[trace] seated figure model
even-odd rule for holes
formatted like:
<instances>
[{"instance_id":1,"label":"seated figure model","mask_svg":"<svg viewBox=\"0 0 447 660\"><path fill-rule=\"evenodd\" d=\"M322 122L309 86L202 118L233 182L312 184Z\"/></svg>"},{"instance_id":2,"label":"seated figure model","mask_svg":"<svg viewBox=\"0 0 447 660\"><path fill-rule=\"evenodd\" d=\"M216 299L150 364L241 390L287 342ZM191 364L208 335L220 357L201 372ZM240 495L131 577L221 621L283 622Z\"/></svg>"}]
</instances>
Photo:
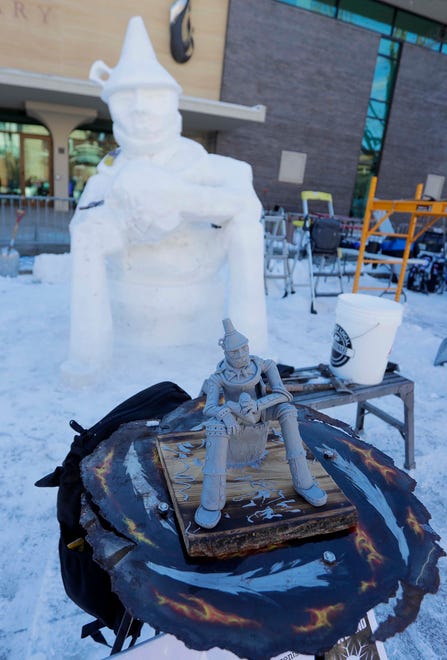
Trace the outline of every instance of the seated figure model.
<instances>
[{"instance_id":1,"label":"seated figure model","mask_svg":"<svg viewBox=\"0 0 447 660\"><path fill-rule=\"evenodd\" d=\"M314 481L308 466L298 426L296 408L290 403L292 396L285 388L276 365L272 360L250 355L247 338L235 329L230 319L224 319L225 336L218 343L224 349L225 358L218 365L216 371L205 381L206 400L204 415L210 418L206 425L206 456L203 471L203 482L200 505L195 513L195 521L201 527L211 529L217 525L226 502L226 471L230 439L234 438L242 442L246 428L260 429L266 440L267 420L278 420L280 425L295 491L314 507L323 506L327 500L327 495ZM265 377L272 393L267 395L263 377Z\"/></svg>"},{"instance_id":2,"label":"seated figure model","mask_svg":"<svg viewBox=\"0 0 447 660\"><path fill-rule=\"evenodd\" d=\"M101 98L108 104L113 123L113 131L120 148L105 157L98 167L98 173L89 179L71 223L72 289L69 357L63 368L67 376L89 377L109 362L115 337L123 338L127 346L180 346L200 342L205 345L217 333L222 317L228 314L251 336L258 350L266 349L267 333L263 276L263 230L260 220L262 207L253 188L251 167L246 163L207 152L198 142L182 137L179 107L180 86L158 62L141 18L133 17L130 21L119 62L113 70L100 60L92 65L90 78L102 87ZM197 336L197 317L208 319L203 326L210 336Z\"/></svg>"}]
</instances>

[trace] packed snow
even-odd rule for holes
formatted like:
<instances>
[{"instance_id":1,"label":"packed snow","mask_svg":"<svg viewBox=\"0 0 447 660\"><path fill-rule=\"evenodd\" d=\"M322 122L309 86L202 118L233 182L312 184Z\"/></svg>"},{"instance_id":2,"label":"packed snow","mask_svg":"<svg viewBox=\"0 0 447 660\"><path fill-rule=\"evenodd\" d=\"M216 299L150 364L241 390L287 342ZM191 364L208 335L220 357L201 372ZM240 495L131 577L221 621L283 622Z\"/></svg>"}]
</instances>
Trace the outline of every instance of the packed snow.
<instances>
[{"instance_id":1,"label":"packed snow","mask_svg":"<svg viewBox=\"0 0 447 660\"><path fill-rule=\"evenodd\" d=\"M196 318L205 316L208 322L201 327L201 334L210 341L217 331L225 308L236 323L244 326L256 350L266 349L267 325L262 277L263 257L263 231L260 223L261 203L253 188L251 166L232 158L208 153L198 142L181 136L182 119L179 110L180 86L158 61L141 16L134 16L129 21L118 64L112 70L101 60L93 62L89 78L101 87L101 98L109 107L115 139L120 148L99 162L96 175L89 179L70 224L72 268L70 351L63 368L67 379L79 382L104 365L112 351L116 333L126 334L134 345L148 338L145 328L150 324L150 345L161 347L194 343L197 336ZM106 265L108 277L103 276Z\"/></svg>"},{"instance_id":2,"label":"packed snow","mask_svg":"<svg viewBox=\"0 0 447 660\"><path fill-rule=\"evenodd\" d=\"M92 619L66 597L60 577L57 549L56 489L37 489L33 483L62 463L74 435L67 423L72 418L88 428L120 402L140 390L162 380L172 380L196 397L204 378L213 371L222 354L217 341L201 350L197 348L135 351L117 344L112 367L102 373L98 382L82 389L72 389L61 380L60 366L67 357L70 320L68 258L49 259L43 268L14 278L0 277L2 367L1 406L1 515L0 660L71 658L94 660L108 656L107 650L89 639L80 640L81 627ZM406 292L403 321L397 332L390 359L399 364L401 374L415 381L415 424L416 468L409 473L417 482L415 493L431 513L433 529L441 536L441 545L446 549L447 524L445 490L447 455L444 443L447 425L447 366L432 365L441 342L447 335L447 295ZM276 361L298 367L329 362L337 298L316 298L317 315L309 314L309 291L305 262L299 262L295 272L296 294L282 298L281 281L270 281L267 301L270 354ZM439 560L441 582L438 594L425 596L416 623L384 644L389 659L447 659L447 632L445 624L447 560ZM366 418L364 439L391 456L399 467L403 467L404 443L399 431L370 415ZM354 404L324 412L352 424L355 416ZM382 408L402 417L402 403L396 396L378 400ZM385 616L388 605L375 608L379 621ZM197 318L198 334L207 318ZM351 291L352 282L345 279L345 291ZM143 629L146 638L152 634L147 625Z\"/></svg>"}]
</instances>

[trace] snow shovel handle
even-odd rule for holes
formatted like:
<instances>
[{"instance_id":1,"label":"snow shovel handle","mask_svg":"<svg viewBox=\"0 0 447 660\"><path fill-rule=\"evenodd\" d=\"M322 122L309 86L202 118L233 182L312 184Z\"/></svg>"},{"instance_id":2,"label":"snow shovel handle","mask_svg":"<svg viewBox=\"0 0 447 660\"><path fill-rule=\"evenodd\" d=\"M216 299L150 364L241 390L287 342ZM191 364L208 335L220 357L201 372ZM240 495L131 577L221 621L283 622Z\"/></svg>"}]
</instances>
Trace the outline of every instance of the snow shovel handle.
<instances>
[{"instance_id":1,"label":"snow shovel handle","mask_svg":"<svg viewBox=\"0 0 447 660\"><path fill-rule=\"evenodd\" d=\"M16 219L15 224L13 228L12 234L8 249L8 253L11 251L14 245L18 230L20 222L24 216L25 214L25 210L23 209L17 209L16 212Z\"/></svg>"}]
</instances>

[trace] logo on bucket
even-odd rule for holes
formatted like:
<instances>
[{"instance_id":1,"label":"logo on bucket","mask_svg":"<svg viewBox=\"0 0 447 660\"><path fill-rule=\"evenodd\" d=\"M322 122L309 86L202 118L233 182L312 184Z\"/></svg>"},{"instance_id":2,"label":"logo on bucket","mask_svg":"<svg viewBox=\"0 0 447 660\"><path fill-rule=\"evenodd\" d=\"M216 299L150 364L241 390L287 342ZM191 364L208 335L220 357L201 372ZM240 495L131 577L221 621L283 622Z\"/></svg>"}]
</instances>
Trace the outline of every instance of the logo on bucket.
<instances>
[{"instance_id":1,"label":"logo on bucket","mask_svg":"<svg viewBox=\"0 0 447 660\"><path fill-rule=\"evenodd\" d=\"M344 329L339 325L335 324L331 357L331 365L335 367L340 367L346 364L354 354L350 337Z\"/></svg>"}]
</instances>

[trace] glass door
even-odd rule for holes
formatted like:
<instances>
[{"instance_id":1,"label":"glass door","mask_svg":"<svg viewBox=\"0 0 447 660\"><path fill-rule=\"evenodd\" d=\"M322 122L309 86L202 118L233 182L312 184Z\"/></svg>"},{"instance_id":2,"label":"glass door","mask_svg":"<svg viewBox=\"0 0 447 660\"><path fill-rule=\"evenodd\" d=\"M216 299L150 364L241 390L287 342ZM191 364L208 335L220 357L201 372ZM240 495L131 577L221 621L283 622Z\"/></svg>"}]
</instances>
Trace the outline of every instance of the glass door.
<instances>
[{"instance_id":1,"label":"glass door","mask_svg":"<svg viewBox=\"0 0 447 660\"><path fill-rule=\"evenodd\" d=\"M38 135L40 136L21 134L21 161L22 165L21 178L21 193L27 197L42 196L48 196L52 194L51 152L51 137Z\"/></svg>"}]
</instances>

